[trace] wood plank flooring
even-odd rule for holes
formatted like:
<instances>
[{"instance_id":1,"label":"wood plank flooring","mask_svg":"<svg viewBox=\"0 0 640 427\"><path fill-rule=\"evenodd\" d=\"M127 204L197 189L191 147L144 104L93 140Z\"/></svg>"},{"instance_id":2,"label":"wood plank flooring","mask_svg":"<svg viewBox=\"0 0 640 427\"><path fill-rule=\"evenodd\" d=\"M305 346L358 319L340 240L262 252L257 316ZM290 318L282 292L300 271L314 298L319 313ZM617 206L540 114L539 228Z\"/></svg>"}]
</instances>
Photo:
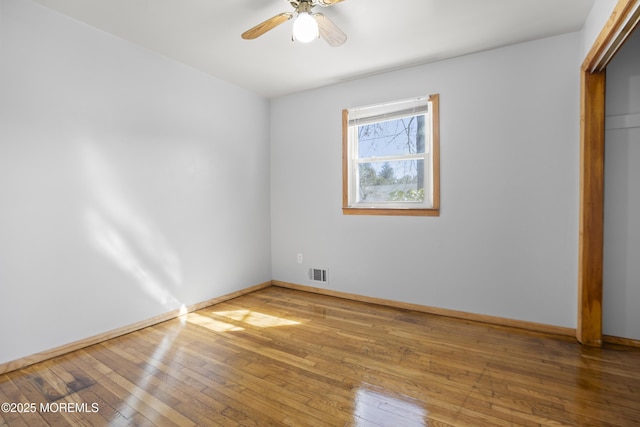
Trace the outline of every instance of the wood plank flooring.
<instances>
[{"instance_id":1,"label":"wood plank flooring","mask_svg":"<svg viewBox=\"0 0 640 427\"><path fill-rule=\"evenodd\" d=\"M0 376L0 403L11 403L0 412L0 426L152 426L454 426L640 426L640 349L608 345L601 349L582 347L571 339L357 302L276 287L270 287L85 349Z\"/></svg>"}]
</instances>

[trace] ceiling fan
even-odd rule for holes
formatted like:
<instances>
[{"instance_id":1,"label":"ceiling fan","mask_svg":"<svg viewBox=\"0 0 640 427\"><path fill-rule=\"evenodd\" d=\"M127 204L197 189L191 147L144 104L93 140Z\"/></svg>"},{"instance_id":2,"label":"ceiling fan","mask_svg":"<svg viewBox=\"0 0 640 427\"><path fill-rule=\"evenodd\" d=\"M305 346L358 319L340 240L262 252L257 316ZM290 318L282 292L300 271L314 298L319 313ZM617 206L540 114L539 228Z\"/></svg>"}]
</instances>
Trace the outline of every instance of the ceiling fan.
<instances>
[{"instance_id":1,"label":"ceiling fan","mask_svg":"<svg viewBox=\"0 0 640 427\"><path fill-rule=\"evenodd\" d=\"M336 47L344 44L347 38L346 34L322 13L312 13L311 9L318 5L324 7L331 6L345 0L287 0L295 10L294 12L283 12L253 27L242 34L242 38L247 40L256 38L279 25L295 17L293 28L292 40L296 40L304 43L312 41L320 36L331 46Z\"/></svg>"}]
</instances>

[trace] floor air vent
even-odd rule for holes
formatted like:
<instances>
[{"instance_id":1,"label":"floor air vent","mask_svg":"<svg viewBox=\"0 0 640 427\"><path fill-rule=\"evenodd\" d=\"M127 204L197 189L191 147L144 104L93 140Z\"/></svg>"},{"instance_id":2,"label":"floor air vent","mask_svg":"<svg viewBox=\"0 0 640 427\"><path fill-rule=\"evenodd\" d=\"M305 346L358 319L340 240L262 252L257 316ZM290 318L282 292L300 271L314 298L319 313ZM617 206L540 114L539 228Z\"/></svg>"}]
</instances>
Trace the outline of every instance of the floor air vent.
<instances>
[{"instance_id":1,"label":"floor air vent","mask_svg":"<svg viewBox=\"0 0 640 427\"><path fill-rule=\"evenodd\" d=\"M309 279L314 282L327 283L328 281L327 274L327 270L325 269L310 268L309 271Z\"/></svg>"}]
</instances>

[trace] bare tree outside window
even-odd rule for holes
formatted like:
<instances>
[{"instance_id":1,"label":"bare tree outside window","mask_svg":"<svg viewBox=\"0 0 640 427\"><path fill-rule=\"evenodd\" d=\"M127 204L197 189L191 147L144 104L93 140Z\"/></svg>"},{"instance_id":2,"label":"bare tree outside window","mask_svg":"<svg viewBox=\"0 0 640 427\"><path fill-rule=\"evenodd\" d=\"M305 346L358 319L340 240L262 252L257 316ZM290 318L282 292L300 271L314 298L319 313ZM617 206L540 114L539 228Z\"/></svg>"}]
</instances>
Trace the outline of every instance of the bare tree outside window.
<instances>
[{"instance_id":1,"label":"bare tree outside window","mask_svg":"<svg viewBox=\"0 0 640 427\"><path fill-rule=\"evenodd\" d=\"M359 165L359 201L373 202L378 201L413 201L422 202L424 198L424 159L391 160L390 157L402 155L421 154L425 153L424 130L424 115L419 115L358 126L358 157L363 160Z\"/></svg>"}]
</instances>

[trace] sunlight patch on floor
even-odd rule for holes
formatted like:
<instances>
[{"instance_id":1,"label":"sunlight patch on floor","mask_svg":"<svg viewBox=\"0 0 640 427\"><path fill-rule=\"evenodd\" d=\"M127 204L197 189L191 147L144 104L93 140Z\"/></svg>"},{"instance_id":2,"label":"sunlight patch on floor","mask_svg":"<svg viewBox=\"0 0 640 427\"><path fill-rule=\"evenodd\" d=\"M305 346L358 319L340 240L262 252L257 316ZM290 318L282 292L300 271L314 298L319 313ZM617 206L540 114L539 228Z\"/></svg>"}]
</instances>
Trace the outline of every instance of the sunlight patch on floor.
<instances>
[{"instance_id":1,"label":"sunlight patch on floor","mask_svg":"<svg viewBox=\"0 0 640 427\"><path fill-rule=\"evenodd\" d=\"M253 326L266 328L271 327L297 325L301 323L283 318L249 310L243 310L219 311L212 313L218 316L224 317L232 320L249 324Z\"/></svg>"},{"instance_id":2,"label":"sunlight patch on floor","mask_svg":"<svg viewBox=\"0 0 640 427\"><path fill-rule=\"evenodd\" d=\"M120 413L126 413L127 407L132 408L137 411L141 411L144 406L154 399L153 394L153 387L151 384L151 379L156 377L150 374L157 369L157 365L165 362L166 354L171 348L175 340L182 330L182 328L178 328L172 330L165 334L160 344L157 345L152 355L147 361L144 370L148 375L143 376L140 380L136 382L132 379L130 380L134 387L135 387L117 410ZM154 404L159 406L157 412L162 413L160 406L166 406L159 400ZM153 423L160 422L150 415L146 417Z\"/></svg>"},{"instance_id":3,"label":"sunlight patch on floor","mask_svg":"<svg viewBox=\"0 0 640 427\"><path fill-rule=\"evenodd\" d=\"M244 328L228 323L210 318L211 317L204 316L194 313L190 313L185 316L187 321L187 322L201 326L216 332L240 331L245 329Z\"/></svg>"}]
</instances>

